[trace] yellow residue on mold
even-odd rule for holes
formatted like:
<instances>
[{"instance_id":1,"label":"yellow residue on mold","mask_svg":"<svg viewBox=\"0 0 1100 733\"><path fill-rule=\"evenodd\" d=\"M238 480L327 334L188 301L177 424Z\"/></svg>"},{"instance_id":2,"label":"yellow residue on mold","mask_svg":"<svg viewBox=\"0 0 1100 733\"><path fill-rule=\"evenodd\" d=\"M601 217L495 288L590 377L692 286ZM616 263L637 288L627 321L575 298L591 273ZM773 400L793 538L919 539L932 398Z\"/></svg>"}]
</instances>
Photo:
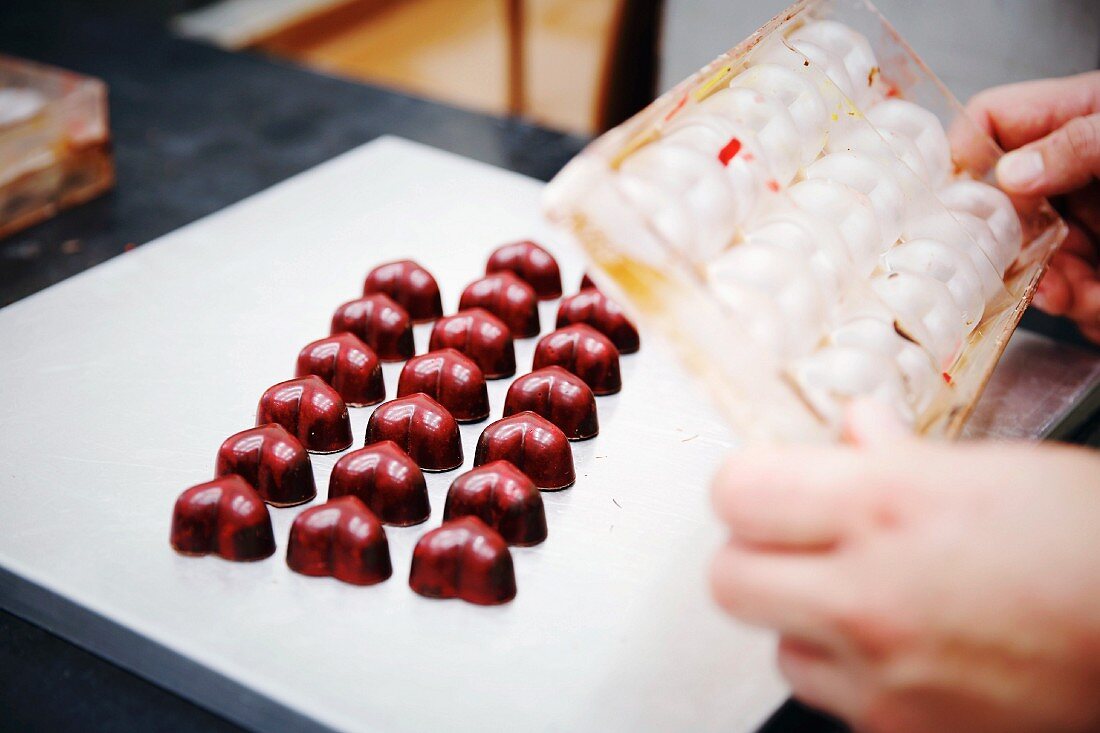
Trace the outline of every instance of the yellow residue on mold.
<instances>
[{"instance_id":1,"label":"yellow residue on mold","mask_svg":"<svg viewBox=\"0 0 1100 733\"><path fill-rule=\"evenodd\" d=\"M698 88L692 92L692 96L696 101L700 101L710 94L731 72L733 67L732 64L728 64L720 69L720 70Z\"/></svg>"},{"instance_id":2,"label":"yellow residue on mold","mask_svg":"<svg viewBox=\"0 0 1100 733\"><path fill-rule=\"evenodd\" d=\"M660 138L660 133L654 129L650 129L636 136L625 145L609 162L609 168L614 171L618 171L623 162L631 155L644 146Z\"/></svg>"}]
</instances>

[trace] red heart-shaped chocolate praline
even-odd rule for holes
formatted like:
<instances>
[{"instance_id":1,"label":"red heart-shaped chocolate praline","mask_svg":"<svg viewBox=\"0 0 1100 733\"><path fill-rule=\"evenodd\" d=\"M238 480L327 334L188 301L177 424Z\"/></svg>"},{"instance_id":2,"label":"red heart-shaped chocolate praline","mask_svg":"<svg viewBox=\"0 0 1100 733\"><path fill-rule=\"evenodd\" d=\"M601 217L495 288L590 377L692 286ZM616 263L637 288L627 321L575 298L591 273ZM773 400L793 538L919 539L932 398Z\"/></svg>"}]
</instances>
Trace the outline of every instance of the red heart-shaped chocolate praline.
<instances>
[{"instance_id":1,"label":"red heart-shaped chocolate praline","mask_svg":"<svg viewBox=\"0 0 1100 733\"><path fill-rule=\"evenodd\" d=\"M236 474L244 478L259 494L266 503L279 507L293 506L310 501L317 495L309 454L297 439L279 424L271 423L236 433L225 440L218 451L215 469L216 477Z\"/></svg>"},{"instance_id":2,"label":"red heart-shaped chocolate praline","mask_svg":"<svg viewBox=\"0 0 1100 733\"><path fill-rule=\"evenodd\" d=\"M430 352L410 359L403 368L399 378L397 396L402 397L417 393L427 394L446 408L459 423L479 422L489 417L490 409L486 380L476 363L455 349L447 348Z\"/></svg>"},{"instance_id":3,"label":"red heart-shaped chocolate praline","mask_svg":"<svg viewBox=\"0 0 1100 733\"><path fill-rule=\"evenodd\" d=\"M297 438L308 451L316 453L330 453L342 451L353 443L348 408L338 393L317 376L308 376L279 383L267 389L261 398L257 412L256 425L277 423Z\"/></svg>"},{"instance_id":4,"label":"red heart-shaped chocolate praline","mask_svg":"<svg viewBox=\"0 0 1100 733\"><path fill-rule=\"evenodd\" d=\"M539 369L515 380L507 392L503 413L505 417L525 411L535 412L556 425L569 440L578 441L595 437L599 431L596 401L592 391L579 377L557 365Z\"/></svg>"},{"instance_id":5,"label":"red heart-shaped chocolate praline","mask_svg":"<svg viewBox=\"0 0 1100 733\"><path fill-rule=\"evenodd\" d=\"M495 605L508 602L516 596L516 588L513 562L508 546L501 535L474 516L467 516L449 521L421 537L414 549L409 578L410 587L418 594L432 598L458 598L477 605Z\"/></svg>"},{"instance_id":6,"label":"red heart-shaped chocolate praline","mask_svg":"<svg viewBox=\"0 0 1100 733\"><path fill-rule=\"evenodd\" d=\"M560 328L578 323L585 323L605 335L622 355L637 352L640 347L640 338L636 327L626 316L618 304L596 289L587 289L562 300L557 313L556 327Z\"/></svg>"},{"instance_id":7,"label":"red heart-shaped chocolate praline","mask_svg":"<svg viewBox=\"0 0 1100 733\"><path fill-rule=\"evenodd\" d=\"M575 483L575 471L571 447L564 433L552 423L534 412L519 413L499 420L486 427L478 440L474 461L474 466L481 466L497 460L507 460L528 476L540 490L554 491L567 488Z\"/></svg>"},{"instance_id":8,"label":"red heart-shaped chocolate praline","mask_svg":"<svg viewBox=\"0 0 1100 733\"><path fill-rule=\"evenodd\" d=\"M296 367L296 377L312 375L318 376L335 389L348 406L358 407L376 404L385 399L385 389L381 361L372 349L352 333L343 332L313 342L304 347L299 354Z\"/></svg>"},{"instance_id":9,"label":"red heart-shaped chocolate praline","mask_svg":"<svg viewBox=\"0 0 1100 733\"><path fill-rule=\"evenodd\" d=\"M510 271L502 271L488 275L468 285L460 296L459 310L481 307L499 317L510 329L514 338L524 338L536 336L540 330L538 298L533 288Z\"/></svg>"},{"instance_id":10,"label":"red heart-shaped chocolate praline","mask_svg":"<svg viewBox=\"0 0 1100 733\"><path fill-rule=\"evenodd\" d=\"M608 338L586 324L574 324L557 330L542 338L536 346L533 362L533 370L549 366L559 366L581 378L592 390L595 395L607 395L619 392L622 386L618 351Z\"/></svg>"},{"instance_id":11,"label":"red heart-shaped chocolate praline","mask_svg":"<svg viewBox=\"0 0 1100 733\"><path fill-rule=\"evenodd\" d=\"M415 352L411 317L399 304L383 293L374 293L341 305L333 315L330 333L350 332L370 346L382 361L389 362L400 361L410 358Z\"/></svg>"},{"instance_id":12,"label":"red heart-shaped chocolate praline","mask_svg":"<svg viewBox=\"0 0 1100 733\"><path fill-rule=\"evenodd\" d=\"M295 518L290 531L286 557L287 565L296 572L311 576L330 576L347 583L358 585L370 585L380 583L393 575L387 538L382 524L360 500L353 496L344 496L304 511Z\"/></svg>"},{"instance_id":13,"label":"red heart-shaped chocolate praline","mask_svg":"<svg viewBox=\"0 0 1100 733\"><path fill-rule=\"evenodd\" d=\"M535 242L527 240L504 245L496 249L489 257L486 268L486 274L502 271L511 271L531 285L541 300L548 300L560 297L562 293L561 278L558 264L552 255Z\"/></svg>"},{"instance_id":14,"label":"red heart-shaped chocolate praline","mask_svg":"<svg viewBox=\"0 0 1100 733\"><path fill-rule=\"evenodd\" d=\"M171 545L178 552L189 555L214 554L231 561L253 561L269 557L276 549L268 508L256 490L240 476L229 475L189 488L178 497L174 507L170 538Z\"/></svg>"},{"instance_id":15,"label":"red heart-shaped chocolate praline","mask_svg":"<svg viewBox=\"0 0 1100 733\"><path fill-rule=\"evenodd\" d=\"M332 469L328 496L330 500L351 494L361 500L383 523L398 526L414 525L427 520L430 514L430 505L424 475L414 460L392 440L372 444L342 456Z\"/></svg>"},{"instance_id":16,"label":"red heart-shaped chocolate praline","mask_svg":"<svg viewBox=\"0 0 1100 733\"><path fill-rule=\"evenodd\" d=\"M499 460L473 469L456 478L448 491L443 518L444 522L463 516L476 516L499 533L509 545L528 546L539 544L547 538L547 528L545 510L540 492L531 480L508 461Z\"/></svg>"},{"instance_id":17,"label":"red heart-shaped chocolate praline","mask_svg":"<svg viewBox=\"0 0 1100 733\"><path fill-rule=\"evenodd\" d=\"M436 351L445 348L454 348L467 356L478 365L486 379L508 378L516 373L516 362L513 338L510 330L504 322L484 309L474 308L440 319L434 326L430 337L429 350Z\"/></svg>"},{"instance_id":18,"label":"red heart-shaped chocolate praline","mask_svg":"<svg viewBox=\"0 0 1100 733\"><path fill-rule=\"evenodd\" d=\"M447 409L427 395L418 393L381 404L369 418L366 434L366 445L391 440L404 450L422 470L436 472L448 471L459 467L464 460L458 423Z\"/></svg>"},{"instance_id":19,"label":"red heart-shaped chocolate praline","mask_svg":"<svg viewBox=\"0 0 1100 733\"><path fill-rule=\"evenodd\" d=\"M443 311L439 287L435 279L428 270L413 260L401 260L380 265L371 270L365 280L363 294L367 295L381 293L387 295L404 308L415 323L427 322L442 316Z\"/></svg>"}]
</instances>

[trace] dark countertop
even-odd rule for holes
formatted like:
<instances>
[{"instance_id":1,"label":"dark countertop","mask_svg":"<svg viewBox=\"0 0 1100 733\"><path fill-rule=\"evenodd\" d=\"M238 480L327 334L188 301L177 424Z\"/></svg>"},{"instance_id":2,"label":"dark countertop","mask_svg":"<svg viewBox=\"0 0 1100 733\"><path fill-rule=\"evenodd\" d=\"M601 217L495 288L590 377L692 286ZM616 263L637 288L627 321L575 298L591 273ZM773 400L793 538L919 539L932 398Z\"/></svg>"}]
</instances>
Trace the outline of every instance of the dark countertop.
<instances>
[{"instance_id":1,"label":"dark countertop","mask_svg":"<svg viewBox=\"0 0 1100 733\"><path fill-rule=\"evenodd\" d=\"M101 78L108 83L118 185L113 192L0 242L0 306L6 305L239 200L383 134L393 133L546 181L583 146L583 140L518 122L464 111L385 90L320 75L269 59L223 51L172 37L158 26L88 12L75 5L49 0L8 0L0 12L0 52L53 64ZM14 615L0 612L0 730L116 730L235 731L241 728ZM767 725L767 731L833 731L839 728L790 703Z\"/></svg>"}]
</instances>

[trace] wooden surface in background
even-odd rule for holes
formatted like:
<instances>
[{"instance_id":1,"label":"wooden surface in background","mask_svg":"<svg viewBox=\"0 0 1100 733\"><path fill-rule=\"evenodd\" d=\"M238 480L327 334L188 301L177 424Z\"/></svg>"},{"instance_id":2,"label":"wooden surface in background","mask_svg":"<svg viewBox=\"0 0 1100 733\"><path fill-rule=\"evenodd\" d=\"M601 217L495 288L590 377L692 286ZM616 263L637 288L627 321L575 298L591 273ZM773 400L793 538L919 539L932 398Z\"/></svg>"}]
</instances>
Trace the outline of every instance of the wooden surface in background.
<instances>
[{"instance_id":1,"label":"wooden surface in background","mask_svg":"<svg viewBox=\"0 0 1100 733\"><path fill-rule=\"evenodd\" d=\"M526 0L526 36L523 48L524 115L536 123L549 127L591 134L599 131L605 97L610 93L611 80L609 76L610 57L616 43L624 0Z\"/></svg>"},{"instance_id":2,"label":"wooden surface in background","mask_svg":"<svg viewBox=\"0 0 1100 733\"><path fill-rule=\"evenodd\" d=\"M332 73L392 87L466 107L497 114L517 114L549 127L590 135L601 128L612 84L610 74L627 0L348 0L255 38L252 47Z\"/></svg>"},{"instance_id":3,"label":"wooden surface in background","mask_svg":"<svg viewBox=\"0 0 1100 733\"><path fill-rule=\"evenodd\" d=\"M502 0L352 0L284 28L267 37L258 39L254 46L269 53L295 59L320 70L392 87L466 107L496 113L506 112L508 95L507 64L507 27Z\"/></svg>"}]
</instances>

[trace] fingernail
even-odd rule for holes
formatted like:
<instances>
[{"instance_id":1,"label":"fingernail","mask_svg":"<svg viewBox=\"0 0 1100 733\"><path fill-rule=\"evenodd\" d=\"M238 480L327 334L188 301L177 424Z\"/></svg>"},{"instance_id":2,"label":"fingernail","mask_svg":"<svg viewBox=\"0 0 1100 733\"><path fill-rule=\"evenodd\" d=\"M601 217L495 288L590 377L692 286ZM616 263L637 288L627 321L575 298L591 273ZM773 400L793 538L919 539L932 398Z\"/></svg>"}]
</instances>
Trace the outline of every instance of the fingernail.
<instances>
[{"instance_id":1,"label":"fingernail","mask_svg":"<svg viewBox=\"0 0 1100 733\"><path fill-rule=\"evenodd\" d=\"M1004 187L1016 190L1023 190L1031 187L1038 183L1044 174L1044 161L1040 152L1036 150L1022 150L1009 153L1002 157L997 165L997 176L999 181Z\"/></svg>"}]
</instances>

